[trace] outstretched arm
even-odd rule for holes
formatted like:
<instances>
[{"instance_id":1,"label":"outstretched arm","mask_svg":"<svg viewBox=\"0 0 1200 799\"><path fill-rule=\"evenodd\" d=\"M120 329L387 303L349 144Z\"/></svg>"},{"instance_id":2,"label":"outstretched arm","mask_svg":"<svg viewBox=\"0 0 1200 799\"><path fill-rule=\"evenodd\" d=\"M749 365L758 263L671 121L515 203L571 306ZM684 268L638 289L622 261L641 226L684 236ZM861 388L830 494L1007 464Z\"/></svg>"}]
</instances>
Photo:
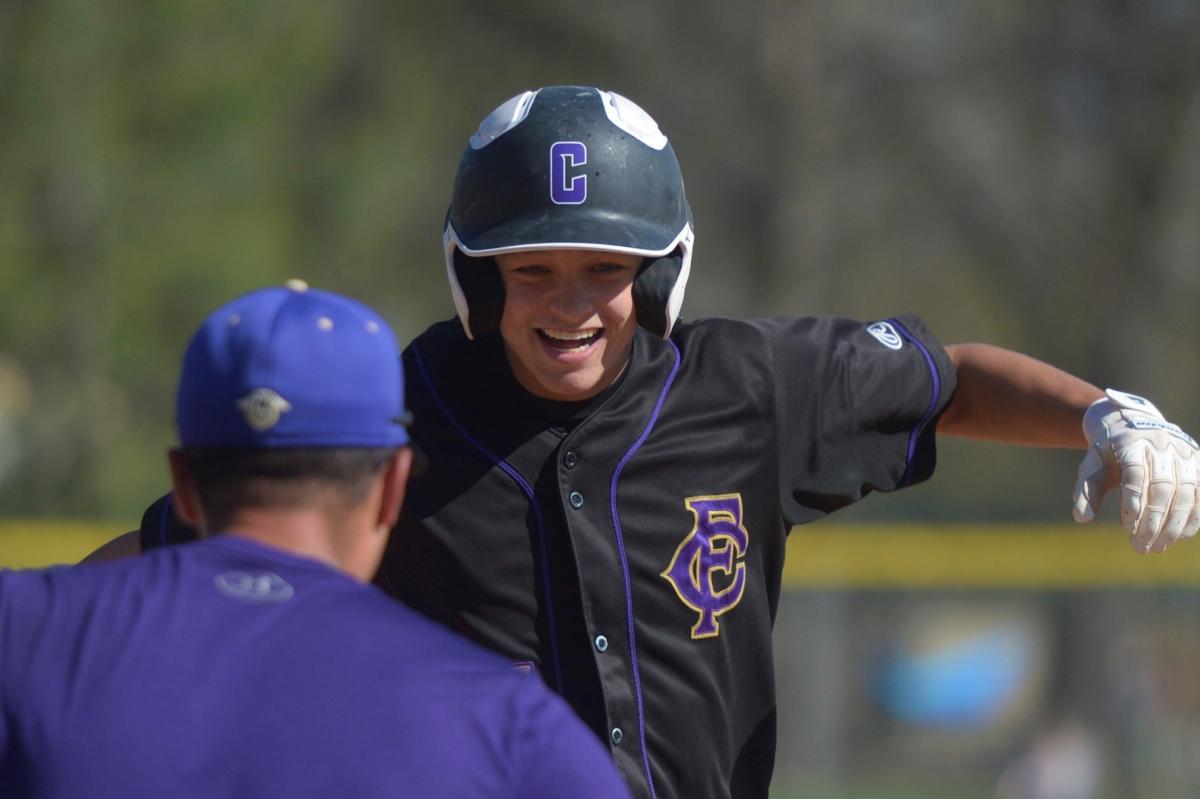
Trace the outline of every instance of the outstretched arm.
<instances>
[{"instance_id":1,"label":"outstretched arm","mask_svg":"<svg viewBox=\"0 0 1200 799\"><path fill-rule=\"evenodd\" d=\"M1025 355L986 344L947 345L946 350L957 370L957 390L938 423L938 433L1016 444L1083 449L1087 446L1081 423L1088 406L1105 395L1101 389L1050 365Z\"/></svg>"},{"instance_id":2,"label":"outstretched arm","mask_svg":"<svg viewBox=\"0 0 1200 799\"><path fill-rule=\"evenodd\" d=\"M1087 448L1075 485L1073 515L1078 522L1089 522L1095 515L1107 490L1120 486L1120 517L1137 552L1161 552L1178 539L1192 537L1200 527L1200 449L1194 439L1164 418L1154 405L1143 398L1110 389L1105 391L1028 356L984 344L965 344L946 347L959 375L956 392L938 424L939 433L1036 446Z\"/></svg>"}]
</instances>

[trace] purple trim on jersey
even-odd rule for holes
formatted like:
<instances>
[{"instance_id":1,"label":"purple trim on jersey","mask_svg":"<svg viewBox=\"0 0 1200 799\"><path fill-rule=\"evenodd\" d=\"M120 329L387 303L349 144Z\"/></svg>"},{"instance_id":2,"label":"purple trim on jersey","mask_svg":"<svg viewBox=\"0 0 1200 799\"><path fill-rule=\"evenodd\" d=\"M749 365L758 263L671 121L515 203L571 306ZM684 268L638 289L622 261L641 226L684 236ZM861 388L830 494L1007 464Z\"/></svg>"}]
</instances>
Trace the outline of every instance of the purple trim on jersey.
<instances>
[{"instance_id":1,"label":"purple trim on jersey","mask_svg":"<svg viewBox=\"0 0 1200 799\"><path fill-rule=\"evenodd\" d=\"M436 405L451 424L464 439L488 460L503 471L520 487L527 498L534 513L538 542L542 563L541 569L551 652L551 657L556 691L562 695L563 687L553 601L550 582L549 563L543 514L532 487L516 469L504 460L495 456L460 423L443 401L433 384L418 347L414 344L412 348L421 377Z\"/></svg>"},{"instance_id":2,"label":"purple trim on jersey","mask_svg":"<svg viewBox=\"0 0 1200 799\"><path fill-rule=\"evenodd\" d=\"M926 346L907 329L898 319L893 318L888 320L900 333L905 339L914 345L923 356L931 373L933 388L933 393L929 406L917 424L910 433L907 449L905 472L897 488L903 488L909 485L912 479L912 463L915 456L916 446L920 436L936 411L941 395L941 378L934 359Z\"/></svg>"},{"instance_id":3,"label":"purple trim on jersey","mask_svg":"<svg viewBox=\"0 0 1200 799\"><path fill-rule=\"evenodd\" d=\"M160 515L159 534L160 532L160 546L166 546L168 542L168 524L170 515L171 493L169 492L164 498L163 506Z\"/></svg>"},{"instance_id":4,"label":"purple trim on jersey","mask_svg":"<svg viewBox=\"0 0 1200 799\"><path fill-rule=\"evenodd\" d=\"M646 778L652 799L656 798L650 767L645 735L644 708L637 654L631 579L617 506L616 493L618 480L623 469L644 443L650 434L662 409L666 396L672 385L680 365L681 355L674 341L667 341L674 352L675 361L659 395L651 415L642 433L618 463L613 473L610 488L610 508L623 576L626 602L627 628L636 701L639 738Z\"/></svg>"}]
</instances>

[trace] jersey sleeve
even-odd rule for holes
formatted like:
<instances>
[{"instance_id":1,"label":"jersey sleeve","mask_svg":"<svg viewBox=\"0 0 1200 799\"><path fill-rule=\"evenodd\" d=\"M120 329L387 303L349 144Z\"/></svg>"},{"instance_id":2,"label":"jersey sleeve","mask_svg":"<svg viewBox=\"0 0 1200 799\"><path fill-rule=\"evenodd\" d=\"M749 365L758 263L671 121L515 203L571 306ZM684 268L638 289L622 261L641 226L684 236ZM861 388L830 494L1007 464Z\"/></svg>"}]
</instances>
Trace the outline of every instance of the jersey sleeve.
<instances>
[{"instance_id":1,"label":"jersey sleeve","mask_svg":"<svg viewBox=\"0 0 1200 799\"><path fill-rule=\"evenodd\" d=\"M529 680L531 687L522 702L524 716L518 762L515 795L527 799L629 799L630 794L610 756L593 733L584 726L563 701L537 681Z\"/></svg>"},{"instance_id":2,"label":"jersey sleeve","mask_svg":"<svg viewBox=\"0 0 1200 799\"><path fill-rule=\"evenodd\" d=\"M169 492L151 504L144 512L139 530L139 541L142 552L165 546L193 541L199 537L198 532L180 519L175 513Z\"/></svg>"},{"instance_id":3,"label":"jersey sleeve","mask_svg":"<svg viewBox=\"0 0 1200 799\"><path fill-rule=\"evenodd\" d=\"M957 374L946 352L916 316L905 315L869 323L835 317L769 320L757 323L770 349L777 409L780 485L784 518L790 524L805 523L852 503L874 490L891 491L924 481L932 475L936 462L935 427L954 392Z\"/></svg>"},{"instance_id":4,"label":"jersey sleeve","mask_svg":"<svg viewBox=\"0 0 1200 799\"><path fill-rule=\"evenodd\" d=\"M31 664L38 662L39 646L45 630L49 627L54 600L50 586L50 576L62 566L49 569L0 570L0 764L4 763L7 746L23 703L29 700L29 681ZM0 773L0 785L4 782L4 774Z\"/></svg>"}]
</instances>

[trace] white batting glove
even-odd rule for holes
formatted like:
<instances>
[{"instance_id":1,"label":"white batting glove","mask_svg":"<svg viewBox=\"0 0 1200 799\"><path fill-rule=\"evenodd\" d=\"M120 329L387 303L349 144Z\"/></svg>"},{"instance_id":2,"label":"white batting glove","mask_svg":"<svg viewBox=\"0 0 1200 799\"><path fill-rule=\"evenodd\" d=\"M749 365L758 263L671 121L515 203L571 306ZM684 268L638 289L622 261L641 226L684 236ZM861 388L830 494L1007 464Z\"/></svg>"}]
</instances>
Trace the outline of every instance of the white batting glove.
<instances>
[{"instance_id":1,"label":"white batting glove","mask_svg":"<svg viewBox=\"0 0 1200 799\"><path fill-rule=\"evenodd\" d=\"M1105 492L1119 484L1121 488L1121 522L1129 534L1132 547L1140 553L1161 552L1178 539L1192 537L1200 526L1200 451L1195 440L1175 425L1166 421L1154 405L1144 398L1107 388L1106 396L1092 404L1084 415L1083 430L1090 446L1079 469L1074 494L1073 516L1077 522L1089 522L1095 517Z\"/></svg>"}]
</instances>

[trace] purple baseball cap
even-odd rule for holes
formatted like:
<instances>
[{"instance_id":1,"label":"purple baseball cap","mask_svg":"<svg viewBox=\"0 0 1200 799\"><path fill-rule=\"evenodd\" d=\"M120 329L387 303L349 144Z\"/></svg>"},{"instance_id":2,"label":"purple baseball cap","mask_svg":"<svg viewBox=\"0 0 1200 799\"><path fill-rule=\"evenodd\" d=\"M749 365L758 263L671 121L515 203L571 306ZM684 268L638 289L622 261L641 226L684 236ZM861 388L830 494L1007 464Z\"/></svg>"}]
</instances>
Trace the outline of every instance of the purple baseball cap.
<instances>
[{"instance_id":1,"label":"purple baseball cap","mask_svg":"<svg viewBox=\"0 0 1200 799\"><path fill-rule=\"evenodd\" d=\"M185 353L177 398L177 422L182 446L270 448L307 447L393 448L409 445L405 424L402 369L396 338L390 326L371 308L341 295L309 288L303 281L293 280L284 287L266 288L239 297L211 314L193 337Z\"/></svg>"}]
</instances>

